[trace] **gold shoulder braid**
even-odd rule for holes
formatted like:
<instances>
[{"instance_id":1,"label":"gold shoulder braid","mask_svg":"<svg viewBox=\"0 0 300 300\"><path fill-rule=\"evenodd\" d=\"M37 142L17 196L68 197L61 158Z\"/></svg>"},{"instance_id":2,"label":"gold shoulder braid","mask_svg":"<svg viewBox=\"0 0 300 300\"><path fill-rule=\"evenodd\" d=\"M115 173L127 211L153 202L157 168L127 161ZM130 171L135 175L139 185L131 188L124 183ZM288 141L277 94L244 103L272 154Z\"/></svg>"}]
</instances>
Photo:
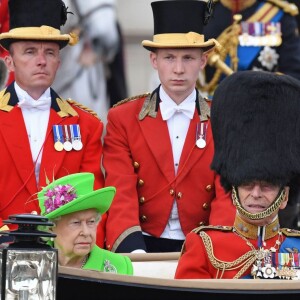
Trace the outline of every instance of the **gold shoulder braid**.
<instances>
[{"instance_id":1,"label":"gold shoulder braid","mask_svg":"<svg viewBox=\"0 0 300 300\"><path fill-rule=\"evenodd\" d=\"M256 249L252 249L247 252L235 260L230 262L223 261L215 257L214 252L214 251L211 239L208 234L201 230L200 234L199 234L202 240L206 250L209 259L212 265L218 270L216 276L217 280L222 278L225 271L233 270L236 269L241 268L233 278L233 279L237 279L241 277L246 270L251 266L252 266L256 259L257 250ZM219 275L220 270L221 274Z\"/></svg>"},{"instance_id":2,"label":"gold shoulder braid","mask_svg":"<svg viewBox=\"0 0 300 300\"><path fill-rule=\"evenodd\" d=\"M223 225L216 226L212 225L204 226L206 225L202 225L198 227L193 229L191 232L193 232L199 235L201 234L198 234L202 231L209 230L213 230L228 231L232 231L233 227L231 226L221 226ZM181 252L180 256L181 255L185 252L185 241L182 246Z\"/></svg>"},{"instance_id":3,"label":"gold shoulder braid","mask_svg":"<svg viewBox=\"0 0 300 300\"><path fill-rule=\"evenodd\" d=\"M95 111L82 104L75 101L71 99L69 99L65 100L70 104L74 105L91 114L97 118L100 119Z\"/></svg>"},{"instance_id":4,"label":"gold shoulder braid","mask_svg":"<svg viewBox=\"0 0 300 300\"><path fill-rule=\"evenodd\" d=\"M281 228L282 233L286 236L296 237L300 237L300 231L293 229L285 228Z\"/></svg>"},{"instance_id":5,"label":"gold shoulder braid","mask_svg":"<svg viewBox=\"0 0 300 300\"><path fill-rule=\"evenodd\" d=\"M192 230L192 232L197 233L195 234L199 234L202 231L209 230L226 231L232 231L233 227L231 226L227 226L219 225L217 226L213 225L209 225L207 226L200 226Z\"/></svg>"},{"instance_id":6,"label":"gold shoulder braid","mask_svg":"<svg viewBox=\"0 0 300 300\"><path fill-rule=\"evenodd\" d=\"M131 101L137 100L138 99L143 98L151 94L149 93L144 93L146 94L137 95L132 97L126 98L120 101L113 105L113 107L115 107Z\"/></svg>"}]
</instances>

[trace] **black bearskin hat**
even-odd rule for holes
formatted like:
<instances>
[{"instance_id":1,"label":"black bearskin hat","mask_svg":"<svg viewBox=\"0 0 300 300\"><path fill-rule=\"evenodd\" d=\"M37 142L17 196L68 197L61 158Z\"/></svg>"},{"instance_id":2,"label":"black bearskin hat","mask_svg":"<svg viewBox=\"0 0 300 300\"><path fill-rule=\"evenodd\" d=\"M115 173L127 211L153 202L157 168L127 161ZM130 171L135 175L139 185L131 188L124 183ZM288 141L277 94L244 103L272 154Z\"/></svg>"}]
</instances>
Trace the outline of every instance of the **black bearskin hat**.
<instances>
[{"instance_id":1,"label":"black bearskin hat","mask_svg":"<svg viewBox=\"0 0 300 300\"><path fill-rule=\"evenodd\" d=\"M259 71L242 71L233 74L223 80L214 93L211 110L211 122L215 148L215 152L211 168L221 175L221 183L227 192L231 187L255 180L282 185L286 185L300 173L300 81L289 76Z\"/></svg>"}]
</instances>

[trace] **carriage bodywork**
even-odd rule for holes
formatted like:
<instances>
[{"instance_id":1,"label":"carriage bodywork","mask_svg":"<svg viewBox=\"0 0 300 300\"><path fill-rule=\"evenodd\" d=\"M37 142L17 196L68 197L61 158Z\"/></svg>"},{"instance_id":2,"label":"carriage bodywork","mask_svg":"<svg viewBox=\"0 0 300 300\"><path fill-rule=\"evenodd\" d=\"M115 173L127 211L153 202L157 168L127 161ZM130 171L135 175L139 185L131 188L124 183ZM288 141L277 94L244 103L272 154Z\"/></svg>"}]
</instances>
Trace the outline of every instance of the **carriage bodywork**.
<instances>
[{"instance_id":1,"label":"carriage bodywork","mask_svg":"<svg viewBox=\"0 0 300 300\"><path fill-rule=\"evenodd\" d=\"M175 297L182 297L182 299L211 299L234 300L246 296L250 299L277 299L281 296L290 300L299 299L300 293L300 288L299 281L295 280L280 280L270 279L266 280L256 279L210 279L188 280L176 280L172 279L176 268L179 253L162 254L152 254L129 254L133 262L135 272L133 276L122 275L63 267L59 267L58 288L58 295L57 299L78 299L82 297L86 297L90 300L97 299L105 295L105 299L118 299L122 298L131 299L155 300L164 299L171 299Z\"/></svg>"}]
</instances>

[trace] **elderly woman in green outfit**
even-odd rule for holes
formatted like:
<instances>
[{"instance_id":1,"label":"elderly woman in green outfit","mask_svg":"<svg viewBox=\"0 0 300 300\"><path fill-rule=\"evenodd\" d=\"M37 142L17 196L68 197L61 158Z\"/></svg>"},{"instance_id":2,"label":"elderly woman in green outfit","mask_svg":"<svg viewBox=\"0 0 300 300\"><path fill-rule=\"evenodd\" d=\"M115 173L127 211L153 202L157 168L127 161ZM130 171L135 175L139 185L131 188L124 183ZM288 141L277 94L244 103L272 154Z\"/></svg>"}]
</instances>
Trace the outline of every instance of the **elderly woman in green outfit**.
<instances>
[{"instance_id":1,"label":"elderly woman in green outfit","mask_svg":"<svg viewBox=\"0 0 300 300\"><path fill-rule=\"evenodd\" d=\"M58 259L59 265L78 268L132 275L133 271L132 263L128 257L99 248L96 244L96 237L97 227L101 219L101 215L107 211L110 206L116 191L114 187L107 187L93 191L94 179L93 173L78 173L63 177L51 183L40 191L38 195L39 204L42 214L55 224L50 230L57 235L53 241L53 246L58 249Z\"/></svg>"}]
</instances>

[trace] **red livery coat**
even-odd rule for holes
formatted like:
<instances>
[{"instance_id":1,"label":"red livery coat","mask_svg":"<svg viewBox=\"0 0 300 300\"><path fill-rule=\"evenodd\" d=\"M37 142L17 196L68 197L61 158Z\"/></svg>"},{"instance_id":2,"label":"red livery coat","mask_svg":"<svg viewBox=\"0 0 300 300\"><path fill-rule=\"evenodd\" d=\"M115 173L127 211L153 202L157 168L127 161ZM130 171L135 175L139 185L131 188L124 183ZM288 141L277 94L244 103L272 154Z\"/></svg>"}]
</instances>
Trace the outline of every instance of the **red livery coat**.
<instances>
[{"instance_id":1,"label":"red livery coat","mask_svg":"<svg viewBox=\"0 0 300 300\"><path fill-rule=\"evenodd\" d=\"M187 235L182 254L179 260L175 275L175 279L214 279L218 278L227 279L233 279L244 266L240 264L239 267L233 267L229 270L222 271L215 268L211 262L207 251L204 245L203 240L199 235L199 233L192 232ZM256 249L258 249L258 239L246 239L236 234L228 227L224 232L221 228L210 230L205 229L204 232L210 237L213 251L210 255L220 261L229 262L234 262L243 255L251 250L250 243ZM264 249L269 249L272 247L278 247L276 241L280 240L281 244L278 252L287 252L284 242L287 238L286 234L293 235L298 238L293 240L293 245L298 252L300 249L300 232L293 234L292 230L286 229L288 230L284 230L284 234L280 236L277 234L271 238L265 240ZM252 264L242 272L238 278L252 278L251 273ZM243 260L245 264L246 259Z\"/></svg>"},{"instance_id":2,"label":"red livery coat","mask_svg":"<svg viewBox=\"0 0 300 300\"><path fill-rule=\"evenodd\" d=\"M108 116L107 131L104 141L103 163L106 174L105 184L115 186L117 190L114 200L108 214L106 229L107 248L113 251L132 233L141 230L156 237L160 237L168 221L175 197L177 202L180 224L185 235L200 224L207 224L211 213L211 222L219 224L232 225L235 213L229 194L225 193L219 182L219 177L210 169L214 148L210 123L205 113L201 113L200 118L196 110L190 124L180 160L177 176L175 174L171 144L167 124L162 118L159 108L156 114L152 106L147 114L147 103L152 101L150 95L143 95L110 109ZM196 146L196 128L200 120L207 123L207 130L206 147L201 149ZM210 110L207 102L202 99L200 106L208 106L208 115ZM211 211L212 202L215 210L216 214ZM146 111L144 118L139 117Z\"/></svg>"},{"instance_id":3,"label":"red livery coat","mask_svg":"<svg viewBox=\"0 0 300 300\"><path fill-rule=\"evenodd\" d=\"M103 130L103 123L94 115L79 107L64 100L66 110L60 109L58 102L59 97L51 88L51 96L52 100L46 137L42 157L40 170L39 187L37 184L34 172L34 164L31 153L30 146L24 121L21 109L17 105L18 99L12 83L8 88L0 93L0 167L0 218L7 219L9 215L21 213L29 213L33 211L40 212L37 197L37 192L47 185L46 178L50 180L56 179L69 174L81 172L92 172L95 176L95 190L104 186L104 180L100 165L101 161L102 149L101 137ZM60 125L79 124L83 146L82 150L78 151L73 150L69 152L65 151L58 152L54 148L54 141L52 125ZM99 245L103 247L104 233L103 228L99 227ZM70 106L76 113L73 115L65 113Z\"/></svg>"}]
</instances>

